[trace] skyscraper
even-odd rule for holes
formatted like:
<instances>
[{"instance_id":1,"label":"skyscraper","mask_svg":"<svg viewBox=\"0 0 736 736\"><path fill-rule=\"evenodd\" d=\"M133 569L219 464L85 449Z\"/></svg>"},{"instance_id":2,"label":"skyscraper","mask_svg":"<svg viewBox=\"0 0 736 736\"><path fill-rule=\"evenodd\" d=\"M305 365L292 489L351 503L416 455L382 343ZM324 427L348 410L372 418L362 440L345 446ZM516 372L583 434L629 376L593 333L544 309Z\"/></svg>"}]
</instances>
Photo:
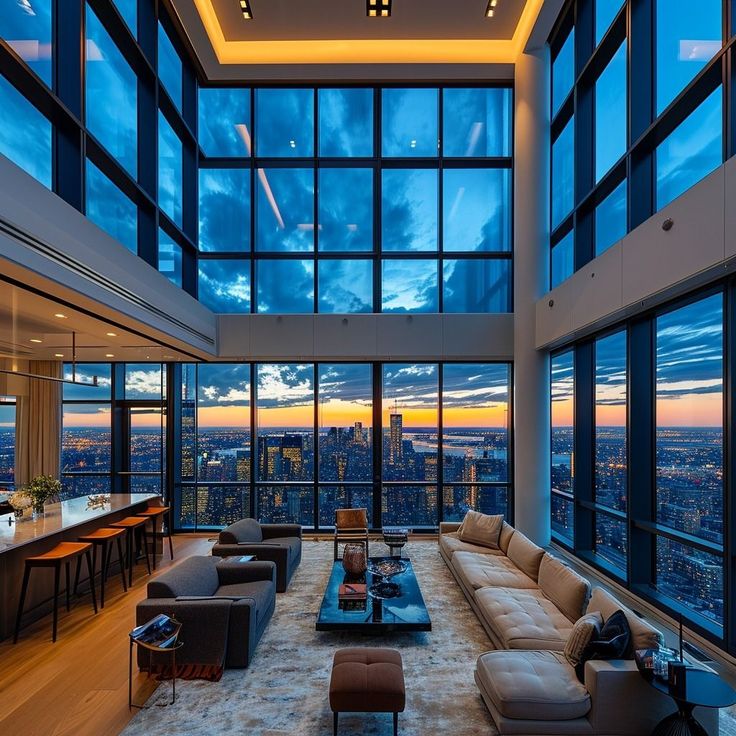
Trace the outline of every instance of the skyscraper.
<instances>
[{"instance_id":1,"label":"skyscraper","mask_svg":"<svg viewBox=\"0 0 736 736\"><path fill-rule=\"evenodd\" d=\"M389 460L390 464L397 465L401 463L403 458L403 420L402 416L395 407L394 412L390 416L390 433Z\"/></svg>"}]
</instances>

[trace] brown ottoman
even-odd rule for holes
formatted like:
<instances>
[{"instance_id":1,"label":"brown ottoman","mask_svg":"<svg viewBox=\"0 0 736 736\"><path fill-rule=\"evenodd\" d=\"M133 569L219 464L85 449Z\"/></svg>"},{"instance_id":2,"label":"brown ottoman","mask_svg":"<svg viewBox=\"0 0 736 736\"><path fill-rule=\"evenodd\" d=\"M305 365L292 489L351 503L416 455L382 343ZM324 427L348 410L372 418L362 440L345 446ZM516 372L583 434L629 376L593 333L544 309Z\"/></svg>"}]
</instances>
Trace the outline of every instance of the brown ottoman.
<instances>
[{"instance_id":1,"label":"brown ottoman","mask_svg":"<svg viewBox=\"0 0 736 736\"><path fill-rule=\"evenodd\" d=\"M334 656L329 693L330 707L334 714L333 734L337 734L339 712L393 712L394 736L398 735L398 713L405 710L405 688L401 655L397 650L380 648L345 648L337 651Z\"/></svg>"}]
</instances>

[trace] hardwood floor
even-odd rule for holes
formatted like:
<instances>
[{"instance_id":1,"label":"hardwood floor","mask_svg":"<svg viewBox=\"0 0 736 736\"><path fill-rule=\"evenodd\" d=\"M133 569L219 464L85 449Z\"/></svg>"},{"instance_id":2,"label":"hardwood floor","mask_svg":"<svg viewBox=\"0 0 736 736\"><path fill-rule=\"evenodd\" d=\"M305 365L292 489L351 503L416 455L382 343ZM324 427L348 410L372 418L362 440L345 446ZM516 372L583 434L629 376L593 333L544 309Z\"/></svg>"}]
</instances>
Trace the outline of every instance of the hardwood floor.
<instances>
[{"instance_id":1,"label":"hardwood floor","mask_svg":"<svg viewBox=\"0 0 736 736\"><path fill-rule=\"evenodd\" d=\"M51 615L24 628L16 646L11 639L0 642L0 735L9 736L112 736L120 733L135 713L128 712L128 633L135 624L135 604L146 596L146 585L150 579L145 573L145 564L136 567L133 587L124 594L119 576L111 575L106 585L106 606L94 617L88 596L73 601L71 613L60 608L58 641L51 643ZM195 554L208 554L212 545L207 535L183 535L174 537L174 563L169 562L168 551L158 561L156 574ZM137 672L134 665L133 695L135 703L143 703L159 684Z\"/></svg>"}]
</instances>

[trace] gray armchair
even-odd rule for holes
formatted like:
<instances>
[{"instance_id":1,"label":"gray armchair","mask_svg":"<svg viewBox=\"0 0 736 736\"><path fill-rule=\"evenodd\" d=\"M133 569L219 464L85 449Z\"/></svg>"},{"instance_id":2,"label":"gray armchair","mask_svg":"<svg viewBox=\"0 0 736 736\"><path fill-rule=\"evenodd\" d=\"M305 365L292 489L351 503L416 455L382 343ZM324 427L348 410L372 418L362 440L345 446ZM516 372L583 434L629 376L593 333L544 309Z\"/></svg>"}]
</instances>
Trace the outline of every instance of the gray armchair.
<instances>
[{"instance_id":1,"label":"gray armchair","mask_svg":"<svg viewBox=\"0 0 736 736\"><path fill-rule=\"evenodd\" d=\"M275 563L277 572L276 583L276 592L285 592L292 577L300 563L302 551L302 530L300 525L290 524L261 524L254 519L242 519L220 531L218 542L213 547L212 554L223 557L237 555L253 555L260 561L271 561Z\"/></svg>"},{"instance_id":2,"label":"gray armchair","mask_svg":"<svg viewBox=\"0 0 736 736\"><path fill-rule=\"evenodd\" d=\"M172 616L182 623L180 638L184 645L177 653L177 664L211 665L229 667L248 667L256 647L275 609L275 591L276 569L274 562L224 562L218 557L195 556L186 559L148 584L148 597L136 605L136 625L141 625L160 613ZM143 669L148 668L148 653L139 647L138 664ZM168 658L159 656L153 660L154 664L169 664Z\"/></svg>"}]
</instances>

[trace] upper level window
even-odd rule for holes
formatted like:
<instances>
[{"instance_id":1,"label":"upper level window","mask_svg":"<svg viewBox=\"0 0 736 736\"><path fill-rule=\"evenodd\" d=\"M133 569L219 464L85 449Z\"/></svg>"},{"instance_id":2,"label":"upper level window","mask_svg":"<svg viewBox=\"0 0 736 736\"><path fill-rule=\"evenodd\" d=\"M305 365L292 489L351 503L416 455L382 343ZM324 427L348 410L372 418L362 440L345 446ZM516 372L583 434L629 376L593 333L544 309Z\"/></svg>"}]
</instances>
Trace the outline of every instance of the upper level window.
<instances>
[{"instance_id":1,"label":"upper level window","mask_svg":"<svg viewBox=\"0 0 736 736\"><path fill-rule=\"evenodd\" d=\"M595 256L600 255L616 242L625 236L627 231L627 183L625 179L595 208Z\"/></svg>"},{"instance_id":2,"label":"upper level window","mask_svg":"<svg viewBox=\"0 0 736 736\"><path fill-rule=\"evenodd\" d=\"M314 156L314 91L310 89L271 89L265 88L256 90L256 152L259 157L280 157L293 158Z\"/></svg>"},{"instance_id":3,"label":"upper level window","mask_svg":"<svg viewBox=\"0 0 736 736\"><path fill-rule=\"evenodd\" d=\"M552 114L555 115L570 92L575 79L574 44L575 33L573 28L555 57L552 62Z\"/></svg>"},{"instance_id":4,"label":"upper level window","mask_svg":"<svg viewBox=\"0 0 736 736\"><path fill-rule=\"evenodd\" d=\"M0 36L14 51L48 86L52 85L53 48L52 39L52 0L18 0L4 3L0 15Z\"/></svg>"},{"instance_id":5,"label":"upper level window","mask_svg":"<svg viewBox=\"0 0 736 736\"><path fill-rule=\"evenodd\" d=\"M361 88L339 89L326 88L318 90L319 126L319 155L325 157L371 157L373 153L373 90Z\"/></svg>"},{"instance_id":6,"label":"upper level window","mask_svg":"<svg viewBox=\"0 0 736 736\"><path fill-rule=\"evenodd\" d=\"M486 313L511 311L510 279L511 263L509 259L464 259L444 259L443 264L443 311L447 313Z\"/></svg>"},{"instance_id":7,"label":"upper level window","mask_svg":"<svg viewBox=\"0 0 736 736\"><path fill-rule=\"evenodd\" d=\"M350 168L320 168L318 170L318 246L320 251L373 251L373 199L374 175L372 169Z\"/></svg>"},{"instance_id":8,"label":"upper level window","mask_svg":"<svg viewBox=\"0 0 736 736\"><path fill-rule=\"evenodd\" d=\"M16 407L14 397L0 396L0 484L13 484L15 476L15 441Z\"/></svg>"},{"instance_id":9,"label":"upper level window","mask_svg":"<svg viewBox=\"0 0 736 736\"><path fill-rule=\"evenodd\" d=\"M259 260L256 264L257 297L256 308L257 313L280 313L289 314L314 312L314 261L297 259L264 259Z\"/></svg>"},{"instance_id":10,"label":"upper level window","mask_svg":"<svg viewBox=\"0 0 736 736\"><path fill-rule=\"evenodd\" d=\"M623 0L595 0L595 44L598 45L608 30L623 4Z\"/></svg>"},{"instance_id":11,"label":"upper level window","mask_svg":"<svg viewBox=\"0 0 736 736\"><path fill-rule=\"evenodd\" d=\"M137 231L138 215L136 205L106 176L91 161L87 160L86 167L86 216L97 225L132 252L137 254Z\"/></svg>"},{"instance_id":12,"label":"upper level window","mask_svg":"<svg viewBox=\"0 0 736 736\"><path fill-rule=\"evenodd\" d=\"M437 89L405 89L387 88L382 90L382 155L388 157L436 157L438 153L439 136L438 131L438 119L439 115L438 102L439 93Z\"/></svg>"},{"instance_id":13,"label":"upper level window","mask_svg":"<svg viewBox=\"0 0 736 736\"><path fill-rule=\"evenodd\" d=\"M181 246L177 243L164 231L159 228L158 235L158 270L177 286L182 287L182 251Z\"/></svg>"},{"instance_id":14,"label":"upper level window","mask_svg":"<svg viewBox=\"0 0 736 736\"><path fill-rule=\"evenodd\" d=\"M574 273L574 231L570 230L561 240L552 247L551 256L551 262L550 285L553 289Z\"/></svg>"},{"instance_id":15,"label":"upper level window","mask_svg":"<svg viewBox=\"0 0 736 736\"><path fill-rule=\"evenodd\" d=\"M158 151L158 196L159 206L174 223L181 228L183 220L182 200L183 181L182 183L183 151L182 142L167 120L163 113L159 110Z\"/></svg>"},{"instance_id":16,"label":"upper level window","mask_svg":"<svg viewBox=\"0 0 736 736\"><path fill-rule=\"evenodd\" d=\"M138 0L113 0L113 4L114 4L125 21L134 37L137 36L137 4Z\"/></svg>"},{"instance_id":17,"label":"upper level window","mask_svg":"<svg viewBox=\"0 0 736 736\"><path fill-rule=\"evenodd\" d=\"M250 90L239 88L199 88L199 123L198 128L199 144L206 157L249 157L252 152Z\"/></svg>"},{"instance_id":18,"label":"upper level window","mask_svg":"<svg viewBox=\"0 0 736 736\"><path fill-rule=\"evenodd\" d=\"M198 298L203 304L214 312L223 313L246 313L250 311L251 296L250 275L250 263L243 259L200 259L198 263Z\"/></svg>"},{"instance_id":19,"label":"upper level window","mask_svg":"<svg viewBox=\"0 0 736 736\"><path fill-rule=\"evenodd\" d=\"M158 31L158 75L161 82L178 109L182 110L182 62L172 42L163 26L159 22Z\"/></svg>"},{"instance_id":20,"label":"upper level window","mask_svg":"<svg viewBox=\"0 0 736 736\"><path fill-rule=\"evenodd\" d=\"M231 252L235 251L244 252L250 249L250 170L239 168L209 169L201 168L199 172L199 251Z\"/></svg>"},{"instance_id":21,"label":"upper level window","mask_svg":"<svg viewBox=\"0 0 736 736\"><path fill-rule=\"evenodd\" d=\"M552 149L552 183L551 222L553 230L566 218L573 208L574 204L574 118L571 118L553 144Z\"/></svg>"},{"instance_id":22,"label":"upper level window","mask_svg":"<svg viewBox=\"0 0 736 736\"><path fill-rule=\"evenodd\" d=\"M443 92L443 156L448 157L511 157L512 125L513 118L512 105L512 90L507 88L474 89L454 88L446 88Z\"/></svg>"},{"instance_id":23,"label":"upper level window","mask_svg":"<svg viewBox=\"0 0 736 736\"><path fill-rule=\"evenodd\" d=\"M356 313L373 311L373 264L371 260L361 259L318 260L318 271L319 313Z\"/></svg>"},{"instance_id":24,"label":"upper level window","mask_svg":"<svg viewBox=\"0 0 736 736\"><path fill-rule=\"evenodd\" d=\"M424 259L413 260L401 259L383 259L382 264L382 313L438 312L438 265L436 260Z\"/></svg>"},{"instance_id":25,"label":"upper level window","mask_svg":"<svg viewBox=\"0 0 736 736\"><path fill-rule=\"evenodd\" d=\"M595 178L598 182L627 150L627 63L626 58L627 44L623 43L599 77L595 84Z\"/></svg>"},{"instance_id":26,"label":"upper level window","mask_svg":"<svg viewBox=\"0 0 736 736\"><path fill-rule=\"evenodd\" d=\"M257 170L256 227L256 251L310 251L314 249L314 169L270 168Z\"/></svg>"},{"instance_id":27,"label":"upper level window","mask_svg":"<svg viewBox=\"0 0 736 736\"><path fill-rule=\"evenodd\" d=\"M436 251L438 247L438 173L436 169L383 169L382 180L381 246L384 251Z\"/></svg>"}]
</instances>

